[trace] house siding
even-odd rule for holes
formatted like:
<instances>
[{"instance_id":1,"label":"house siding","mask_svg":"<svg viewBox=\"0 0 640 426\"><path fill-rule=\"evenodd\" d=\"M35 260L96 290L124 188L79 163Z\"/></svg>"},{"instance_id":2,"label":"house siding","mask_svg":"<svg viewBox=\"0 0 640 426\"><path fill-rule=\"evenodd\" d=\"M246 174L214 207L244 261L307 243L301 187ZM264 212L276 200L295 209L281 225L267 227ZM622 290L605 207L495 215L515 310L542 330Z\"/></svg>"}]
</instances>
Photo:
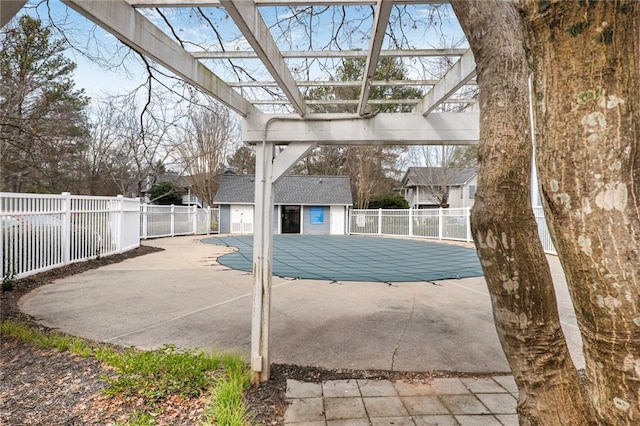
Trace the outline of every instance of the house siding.
<instances>
[{"instance_id":1,"label":"house siding","mask_svg":"<svg viewBox=\"0 0 640 426\"><path fill-rule=\"evenodd\" d=\"M310 235L344 235L346 232L346 216L348 209L344 206L317 206L301 205L301 234ZM254 205L234 205L222 204L220 207L220 233L252 233L254 226ZM273 233L278 234L282 233L281 224L281 205L274 206ZM323 223L316 223L321 219Z\"/></svg>"},{"instance_id":2,"label":"house siding","mask_svg":"<svg viewBox=\"0 0 640 426\"><path fill-rule=\"evenodd\" d=\"M330 234L330 208L327 206L304 206L302 213L303 219L303 228L302 232L307 235L326 235Z\"/></svg>"},{"instance_id":3,"label":"house siding","mask_svg":"<svg viewBox=\"0 0 640 426\"><path fill-rule=\"evenodd\" d=\"M475 189L477 186L477 176L474 176L462 186L459 186L451 189L450 196L450 208L463 208L472 207L474 203L475 199ZM471 187L475 188L472 190ZM471 194L473 198L470 197ZM470 193L473 192L473 195Z\"/></svg>"},{"instance_id":4,"label":"house siding","mask_svg":"<svg viewBox=\"0 0 640 426\"><path fill-rule=\"evenodd\" d=\"M428 190L430 183L434 181L434 173L439 174L443 172L442 168L432 167L410 167L405 174L402 180L402 193L409 204L412 208L437 208L439 204L436 197ZM462 169L448 169L444 171L446 173L449 193L447 200L450 208L464 208L471 207L474 203L475 186L477 188L477 170L474 166Z\"/></svg>"}]
</instances>

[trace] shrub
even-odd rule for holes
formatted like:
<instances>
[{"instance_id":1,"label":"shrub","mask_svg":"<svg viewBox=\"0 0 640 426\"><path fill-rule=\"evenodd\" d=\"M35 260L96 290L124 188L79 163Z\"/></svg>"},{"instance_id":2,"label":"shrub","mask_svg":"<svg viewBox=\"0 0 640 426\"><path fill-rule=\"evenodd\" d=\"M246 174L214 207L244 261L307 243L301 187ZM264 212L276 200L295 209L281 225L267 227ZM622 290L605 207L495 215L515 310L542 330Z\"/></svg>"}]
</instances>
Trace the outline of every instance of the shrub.
<instances>
[{"instance_id":1,"label":"shrub","mask_svg":"<svg viewBox=\"0 0 640 426\"><path fill-rule=\"evenodd\" d=\"M409 207L408 202L403 198L401 194L397 193L387 193L375 197L370 201L367 207L369 209L408 209Z\"/></svg>"}]
</instances>

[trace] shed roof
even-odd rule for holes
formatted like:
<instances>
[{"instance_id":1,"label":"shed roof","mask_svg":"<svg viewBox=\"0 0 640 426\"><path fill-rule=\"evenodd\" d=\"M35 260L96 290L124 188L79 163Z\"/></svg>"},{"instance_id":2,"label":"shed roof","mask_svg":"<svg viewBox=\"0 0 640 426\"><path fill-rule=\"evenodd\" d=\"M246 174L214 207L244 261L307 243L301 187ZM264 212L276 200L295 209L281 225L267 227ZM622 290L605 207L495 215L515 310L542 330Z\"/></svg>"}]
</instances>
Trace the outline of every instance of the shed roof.
<instances>
[{"instance_id":1,"label":"shed roof","mask_svg":"<svg viewBox=\"0 0 640 426\"><path fill-rule=\"evenodd\" d=\"M414 186L429 186L437 184L442 181L441 173L444 170L440 167L410 167L407 171L403 179L403 187ZM461 186L465 184L477 174L477 167L469 167L465 168L445 168L444 172L446 176L444 180L448 186Z\"/></svg>"},{"instance_id":2,"label":"shed roof","mask_svg":"<svg viewBox=\"0 0 640 426\"><path fill-rule=\"evenodd\" d=\"M285 176L275 184L275 204L334 205L352 205L353 201L349 179L345 176ZM254 203L255 197L255 175L223 175L214 201L218 204L245 203Z\"/></svg>"}]
</instances>

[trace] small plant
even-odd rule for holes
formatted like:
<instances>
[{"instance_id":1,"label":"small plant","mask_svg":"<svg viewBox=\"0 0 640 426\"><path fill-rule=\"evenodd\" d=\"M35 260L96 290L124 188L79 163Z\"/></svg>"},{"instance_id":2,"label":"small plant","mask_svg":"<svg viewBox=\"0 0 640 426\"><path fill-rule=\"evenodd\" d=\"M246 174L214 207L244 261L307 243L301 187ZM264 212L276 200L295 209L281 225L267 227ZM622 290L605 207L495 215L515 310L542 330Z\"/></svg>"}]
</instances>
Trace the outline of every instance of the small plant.
<instances>
[{"instance_id":1,"label":"small plant","mask_svg":"<svg viewBox=\"0 0 640 426\"><path fill-rule=\"evenodd\" d=\"M3 276L1 286L1 291L3 292L7 292L12 291L15 287L15 281L16 275L13 269L11 269L7 274Z\"/></svg>"},{"instance_id":2,"label":"small plant","mask_svg":"<svg viewBox=\"0 0 640 426\"><path fill-rule=\"evenodd\" d=\"M129 416L128 421L125 423L120 422L116 422L116 426L154 426L157 424L155 420L152 415L146 412L139 410L134 410Z\"/></svg>"},{"instance_id":3,"label":"small plant","mask_svg":"<svg viewBox=\"0 0 640 426\"><path fill-rule=\"evenodd\" d=\"M83 358L87 358L93 354L93 348L89 345L83 340L79 338L75 338L70 342L69 352L78 355Z\"/></svg>"},{"instance_id":4,"label":"small plant","mask_svg":"<svg viewBox=\"0 0 640 426\"><path fill-rule=\"evenodd\" d=\"M113 365L116 361L116 360L120 355L113 347L106 345L101 345L94 349L94 355L96 359L108 365Z\"/></svg>"},{"instance_id":5,"label":"small plant","mask_svg":"<svg viewBox=\"0 0 640 426\"><path fill-rule=\"evenodd\" d=\"M50 337L46 334L31 328L23 324L11 321L4 321L0 323L0 333L4 335L13 336L27 343L43 348L47 348L52 347Z\"/></svg>"},{"instance_id":6,"label":"small plant","mask_svg":"<svg viewBox=\"0 0 640 426\"><path fill-rule=\"evenodd\" d=\"M55 345L58 351L60 352L64 352L69 350L69 346L72 339L68 336L64 335L65 336L61 336L57 339L56 340Z\"/></svg>"},{"instance_id":7,"label":"small plant","mask_svg":"<svg viewBox=\"0 0 640 426\"><path fill-rule=\"evenodd\" d=\"M240 357L231 354L223 355L224 375L217 378L214 387L214 398L212 403L205 413L206 425L222 425L239 426L251 424L251 420L247 413L247 408L242 397L244 390L248 388L250 384L250 372L247 366Z\"/></svg>"}]
</instances>

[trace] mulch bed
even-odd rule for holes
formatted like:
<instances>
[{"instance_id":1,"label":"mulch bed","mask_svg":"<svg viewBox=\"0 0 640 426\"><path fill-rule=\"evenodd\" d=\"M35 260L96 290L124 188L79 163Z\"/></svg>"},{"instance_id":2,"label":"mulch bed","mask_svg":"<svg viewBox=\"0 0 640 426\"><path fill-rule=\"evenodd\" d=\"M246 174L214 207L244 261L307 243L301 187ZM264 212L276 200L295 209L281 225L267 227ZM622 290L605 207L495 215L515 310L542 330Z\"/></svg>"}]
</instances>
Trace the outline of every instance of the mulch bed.
<instances>
[{"instance_id":1,"label":"mulch bed","mask_svg":"<svg viewBox=\"0 0 640 426\"><path fill-rule=\"evenodd\" d=\"M117 421L125 423L136 410L149 410L137 399L102 395L101 390L107 385L103 377L113 374L109 367L92 358L85 358L52 349L42 349L3 335L0 344L0 424L15 425L64 425L113 424ZM445 377L448 373L412 373L389 371L328 370L321 368L273 364L270 381L259 386L252 386L244 396L255 424L272 425L283 424L286 405L286 379L315 382L339 379L380 379L420 381L427 381L434 377ZM75 264L42 273L16 281L13 290L2 292L0 296L0 319L20 321L46 332L50 331L19 310L17 304L20 297L32 290L60 278L109 264L161 250L151 246L142 246L126 253ZM192 425L198 423L210 397L206 395L197 399L185 400L174 398L155 408L154 419L158 425Z\"/></svg>"}]
</instances>

